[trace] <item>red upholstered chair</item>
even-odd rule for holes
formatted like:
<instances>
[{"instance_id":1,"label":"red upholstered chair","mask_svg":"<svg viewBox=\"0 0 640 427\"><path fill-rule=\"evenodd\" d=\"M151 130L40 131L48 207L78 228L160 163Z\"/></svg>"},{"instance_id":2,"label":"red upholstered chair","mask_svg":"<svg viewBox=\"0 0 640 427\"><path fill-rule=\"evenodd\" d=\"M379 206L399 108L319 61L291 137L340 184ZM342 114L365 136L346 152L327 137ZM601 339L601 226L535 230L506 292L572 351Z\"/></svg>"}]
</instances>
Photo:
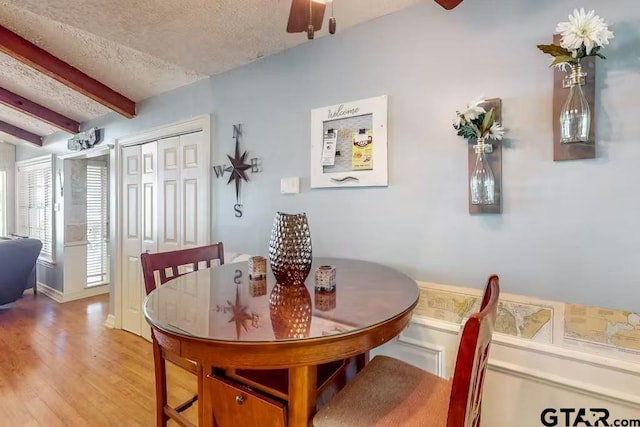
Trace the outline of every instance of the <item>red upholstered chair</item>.
<instances>
[{"instance_id":1,"label":"red upholstered chair","mask_svg":"<svg viewBox=\"0 0 640 427\"><path fill-rule=\"evenodd\" d=\"M354 379L317 413L313 420L314 427L400 426L451 427L479 427L483 383L498 305L499 292L499 278L494 275L489 278L482 301L480 312L472 315L464 325L458 350L454 373L451 380L447 380L396 359L384 356L376 356Z\"/></svg>"},{"instance_id":2,"label":"red upholstered chair","mask_svg":"<svg viewBox=\"0 0 640 427\"><path fill-rule=\"evenodd\" d=\"M224 250L222 242L211 245L181 250L159 253L141 253L141 261L146 292L147 296L158 285L162 285L172 279L205 266L209 268L216 266L224 264ZM174 407L169 406L167 399L167 384L165 359L198 376L201 368L196 362L177 355L160 346L152 333L156 390L156 414L158 426L166 426L170 418L184 426L193 425L180 413L193 405L198 398L197 394L181 404ZM158 275L159 283L156 282L156 271ZM171 271L169 276L167 270Z\"/></svg>"}]
</instances>

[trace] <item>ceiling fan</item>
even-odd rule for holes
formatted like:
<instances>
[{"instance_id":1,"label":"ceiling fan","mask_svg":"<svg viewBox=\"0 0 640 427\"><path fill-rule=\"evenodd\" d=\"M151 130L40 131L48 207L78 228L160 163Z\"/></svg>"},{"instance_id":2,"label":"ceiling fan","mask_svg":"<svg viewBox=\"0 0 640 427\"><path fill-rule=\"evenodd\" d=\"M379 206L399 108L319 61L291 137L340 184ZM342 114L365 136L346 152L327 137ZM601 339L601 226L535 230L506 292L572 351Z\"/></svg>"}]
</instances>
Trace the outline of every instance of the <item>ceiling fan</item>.
<instances>
[{"instance_id":1,"label":"ceiling fan","mask_svg":"<svg viewBox=\"0 0 640 427\"><path fill-rule=\"evenodd\" d=\"M287 26L287 32L292 33L303 32L307 32L308 39L314 39L314 33L322 28L326 4L333 0L292 0L289 18ZM439 5L448 10L453 9L464 0L435 0ZM329 20L329 32L334 35L336 28L336 20L333 14L333 3L332 6L332 15Z\"/></svg>"},{"instance_id":2,"label":"ceiling fan","mask_svg":"<svg viewBox=\"0 0 640 427\"><path fill-rule=\"evenodd\" d=\"M287 32L291 33L302 32L307 32L308 39L314 39L314 32L320 30L322 27L326 5L326 0L292 0L289 18L287 28ZM330 17L330 34L335 33L335 18Z\"/></svg>"},{"instance_id":3,"label":"ceiling fan","mask_svg":"<svg viewBox=\"0 0 640 427\"><path fill-rule=\"evenodd\" d=\"M435 0L439 5L448 10L450 10L454 8L460 4L463 0Z\"/></svg>"}]
</instances>

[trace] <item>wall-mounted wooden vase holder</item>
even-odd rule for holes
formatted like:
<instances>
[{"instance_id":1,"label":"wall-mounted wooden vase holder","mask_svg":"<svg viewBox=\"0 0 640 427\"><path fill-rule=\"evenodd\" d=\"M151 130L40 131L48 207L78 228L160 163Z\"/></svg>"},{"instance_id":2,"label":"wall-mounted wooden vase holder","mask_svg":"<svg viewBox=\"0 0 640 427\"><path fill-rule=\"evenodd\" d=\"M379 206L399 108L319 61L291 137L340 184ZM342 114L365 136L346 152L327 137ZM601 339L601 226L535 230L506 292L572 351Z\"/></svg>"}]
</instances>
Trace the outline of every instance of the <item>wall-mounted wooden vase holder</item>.
<instances>
[{"instance_id":1,"label":"wall-mounted wooden vase holder","mask_svg":"<svg viewBox=\"0 0 640 427\"><path fill-rule=\"evenodd\" d=\"M580 143L564 144L560 142L561 137L560 132L560 113L569 95L569 88L564 82L568 74L558 70L553 71L554 78L553 97L553 155L554 161L585 159L595 158L596 151L595 130L596 125L595 118L595 82L596 64L595 57L588 57L582 59L580 63L583 71L586 75L582 90L589 106L591 113L591 117L589 137L589 143ZM560 44L560 35L554 35L554 44Z\"/></svg>"},{"instance_id":2,"label":"wall-mounted wooden vase holder","mask_svg":"<svg viewBox=\"0 0 640 427\"><path fill-rule=\"evenodd\" d=\"M500 141L492 140L487 140L486 144L490 144L492 148L491 152L485 152L486 158L493 172L495 185L495 195L494 204L488 205L474 205L471 201L471 193L469 183L472 174L475 168L476 156L474 146L478 142L474 139L470 139L468 146L468 176L467 181L469 214L500 214L502 211L502 202L501 198L502 186L501 182L502 174L502 145ZM494 107L495 121L502 125L501 102L501 98L490 98L480 105L487 111Z\"/></svg>"}]
</instances>

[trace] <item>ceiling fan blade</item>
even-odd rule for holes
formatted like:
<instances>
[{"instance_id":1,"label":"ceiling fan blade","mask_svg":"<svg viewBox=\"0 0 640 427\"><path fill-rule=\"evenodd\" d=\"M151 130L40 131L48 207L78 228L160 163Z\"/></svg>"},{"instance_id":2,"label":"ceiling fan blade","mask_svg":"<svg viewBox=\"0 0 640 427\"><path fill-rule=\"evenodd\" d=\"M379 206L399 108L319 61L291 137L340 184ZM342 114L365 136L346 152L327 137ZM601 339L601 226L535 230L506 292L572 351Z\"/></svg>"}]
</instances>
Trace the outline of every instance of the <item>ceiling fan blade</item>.
<instances>
[{"instance_id":1,"label":"ceiling fan blade","mask_svg":"<svg viewBox=\"0 0 640 427\"><path fill-rule=\"evenodd\" d=\"M454 8L460 4L463 0L435 0L436 2L444 8L448 10L450 10Z\"/></svg>"},{"instance_id":2,"label":"ceiling fan blade","mask_svg":"<svg viewBox=\"0 0 640 427\"><path fill-rule=\"evenodd\" d=\"M312 13L314 30L317 31L321 29L326 6L325 3L311 0L292 0L289 18L287 28L287 32L291 33L302 32L306 32L310 23L309 14L309 2L312 2Z\"/></svg>"}]
</instances>

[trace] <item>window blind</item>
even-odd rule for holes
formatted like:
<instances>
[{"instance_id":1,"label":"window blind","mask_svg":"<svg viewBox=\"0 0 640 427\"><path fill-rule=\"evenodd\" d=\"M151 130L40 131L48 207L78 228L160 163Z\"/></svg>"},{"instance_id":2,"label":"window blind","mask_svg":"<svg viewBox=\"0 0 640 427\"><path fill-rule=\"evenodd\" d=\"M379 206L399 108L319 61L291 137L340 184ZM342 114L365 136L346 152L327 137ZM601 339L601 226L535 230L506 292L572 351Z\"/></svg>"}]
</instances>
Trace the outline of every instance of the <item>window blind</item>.
<instances>
[{"instance_id":1,"label":"window blind","mask_svg":"<svg viewBox=\"0 0 640 427\"><path fill-rule=\"evenodd\" d=\"M17 234L31 237L40 240L43 246L39 257L53 262L53 191L52 162L50 157L43 160L17 165L16 224Z\"/></svg>"},{"instance_id":2,"label":"window blind","mask_svg":"<svg viewBox=\"0 0 640 427\"><path fill-rule=\"evenodd\" d=\"M105 164L101 164L87 163L87 238L88 242L87 251L87 286L96 285L108 282L108 258L107 254L108 216L108 195L107 168Z\"/></svg>"}]
</instances>

